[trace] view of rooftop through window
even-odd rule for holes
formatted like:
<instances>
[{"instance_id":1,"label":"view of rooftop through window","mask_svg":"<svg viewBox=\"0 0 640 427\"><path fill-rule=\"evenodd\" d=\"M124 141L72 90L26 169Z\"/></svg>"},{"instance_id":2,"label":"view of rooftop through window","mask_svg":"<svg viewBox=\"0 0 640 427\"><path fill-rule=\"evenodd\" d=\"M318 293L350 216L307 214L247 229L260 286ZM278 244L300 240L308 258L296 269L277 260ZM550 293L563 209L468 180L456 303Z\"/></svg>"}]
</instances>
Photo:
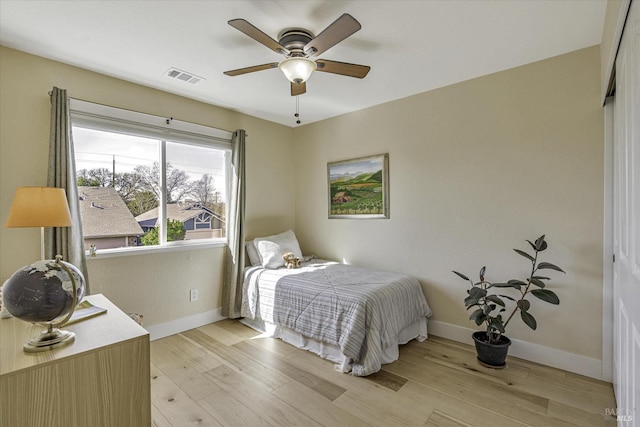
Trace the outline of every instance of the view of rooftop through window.
<instances>
[{"instance_id":1,"label":"view of rooftop through window","mask_svg":"<svg viewBox=\"0 0 640 427\"><path fill-rule=\"evenodd\" d=\"M226 163L225 150L172 141L166 141L77 126L72 126L80 208L86 250L93 245L97 249L101 249L156 245L162 244L161 226L162 216L166 216L166 242L181 240L199 240L225 237ZM166 163L161 164L161 153L164 145ZM159 207L164 198L166 209L164 213Z\"/></svg>"}]
</instances>

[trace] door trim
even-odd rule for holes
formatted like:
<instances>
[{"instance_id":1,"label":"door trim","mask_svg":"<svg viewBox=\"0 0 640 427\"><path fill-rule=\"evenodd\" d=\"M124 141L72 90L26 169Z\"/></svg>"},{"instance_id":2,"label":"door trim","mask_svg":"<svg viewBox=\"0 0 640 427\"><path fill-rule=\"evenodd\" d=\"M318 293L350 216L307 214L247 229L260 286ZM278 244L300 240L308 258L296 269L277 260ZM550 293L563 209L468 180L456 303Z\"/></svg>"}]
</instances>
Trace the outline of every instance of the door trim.
<instances>
[{"instance_id":1,"label":"door trim","mask_svg":"<svg viewBox=\"0 0 640 427\"><path fill-rule=\"evenodd\" d=\"M613 186L614 161L613 156L614 122L614 99L610 97L605 101L604 110L604 201L603 224L603 301L602 346L602 362L601 379L608 382L613 382L613 335L614 331L613 294Z\"/></svg>"}]
</instances>

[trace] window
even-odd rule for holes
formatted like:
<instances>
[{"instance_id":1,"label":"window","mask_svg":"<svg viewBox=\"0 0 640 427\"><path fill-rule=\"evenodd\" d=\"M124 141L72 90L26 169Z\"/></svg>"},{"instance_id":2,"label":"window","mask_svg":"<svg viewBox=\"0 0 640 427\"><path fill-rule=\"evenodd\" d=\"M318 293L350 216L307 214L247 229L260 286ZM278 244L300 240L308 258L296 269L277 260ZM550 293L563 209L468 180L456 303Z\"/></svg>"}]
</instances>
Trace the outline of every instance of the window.
<instances>
[{"instance_id":1,"label":"window","mask_svg":"<svg viewBox=\"0 0 640 427\"><path fill-rule=\"evenodd\" d=\"M71 116L80 209L84 238L85 249L118 249L136 247L183 246L199 243L226 241L226 200L230 152L231 132L174 120L71 99Z\"/></svg>"}]
</instances>

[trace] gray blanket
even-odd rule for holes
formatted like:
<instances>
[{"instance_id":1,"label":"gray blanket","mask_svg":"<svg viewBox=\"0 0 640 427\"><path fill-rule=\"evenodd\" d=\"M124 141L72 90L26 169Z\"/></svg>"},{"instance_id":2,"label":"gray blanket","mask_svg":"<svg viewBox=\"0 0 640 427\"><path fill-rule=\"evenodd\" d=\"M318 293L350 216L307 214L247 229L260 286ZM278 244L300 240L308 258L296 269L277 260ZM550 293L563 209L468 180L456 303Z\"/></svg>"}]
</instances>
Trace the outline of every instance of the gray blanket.
<instances>
[{"instance_id":1,"label":"gray blanket","mask_svg":"<svg viewBox=\"0 0 640 427\"><path fill-rule=\"evenodd\" d=\"M303 264L302 268L288 270L284 268L272 270L252 266L246 270L243 291L242 315L254 319L258 314L264 321L289 328L301 334L336 346L353 361L352 374L364 376L376 372L381 368L380 356L383 349L397 343L399 331L421 318L430 316L431 312L417 279L402 274L317 260Z\"/></svg>"}]
</instances>

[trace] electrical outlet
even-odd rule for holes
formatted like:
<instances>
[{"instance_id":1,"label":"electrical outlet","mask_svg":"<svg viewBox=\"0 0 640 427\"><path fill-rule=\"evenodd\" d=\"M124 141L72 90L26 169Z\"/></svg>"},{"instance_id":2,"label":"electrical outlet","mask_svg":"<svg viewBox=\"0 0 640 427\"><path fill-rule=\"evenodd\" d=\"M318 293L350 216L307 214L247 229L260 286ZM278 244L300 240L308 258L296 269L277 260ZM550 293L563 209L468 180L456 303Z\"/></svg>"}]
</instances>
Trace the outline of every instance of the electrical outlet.
<instances>
[{"instance_id":1,"label":"electrical outlet","mask_svg":"<svg viewBox=\"0 0 640 427\"><path fill-rule=\"evenodd\" d=\"M191 289L190 292L190 301L193 302L198 300L198 289Z\"/></svg>"}]
</instances>

